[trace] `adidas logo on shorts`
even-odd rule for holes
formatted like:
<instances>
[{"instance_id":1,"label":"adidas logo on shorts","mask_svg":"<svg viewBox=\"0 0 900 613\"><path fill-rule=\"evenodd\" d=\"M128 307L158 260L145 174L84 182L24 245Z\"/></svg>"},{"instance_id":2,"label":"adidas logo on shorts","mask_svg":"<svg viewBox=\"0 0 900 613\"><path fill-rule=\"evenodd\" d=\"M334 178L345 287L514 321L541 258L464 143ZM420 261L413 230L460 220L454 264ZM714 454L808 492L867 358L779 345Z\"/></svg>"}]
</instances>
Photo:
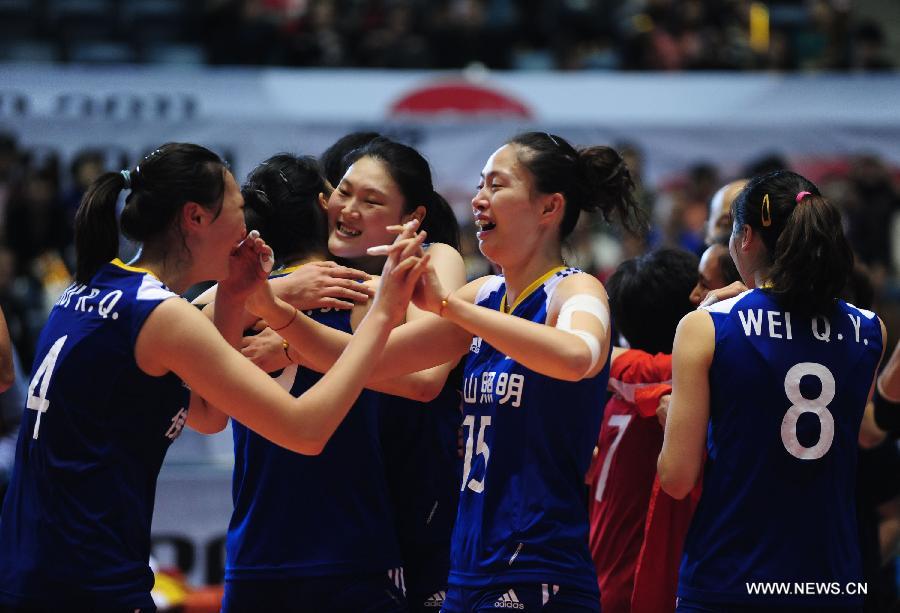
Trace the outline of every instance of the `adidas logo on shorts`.
<instances>
[{"instance_id":1,"label":"adidas logo on shorts","mask_svg":"<svg viewBox=\"0 0 900 613\"><path fill-rule=\"evenodd\" d=\"M524 610L525 606L524 604L520 602L514 590L510 589L497 600L494 604L494 608L502 608L509 609Z\"/></svg>"},{"instance_id":2,"label":"adidas logo on shorts","mask_svg":"<svg viewBox=\"0 0 900 613\"><path fill-rule=\"evenodd\" d=\"M423 604L424 607L433 608L438 608L442 607L444 601L446 596L446 591L439 591L434 594L425 600Z\"/></svg>"}]
</instances>

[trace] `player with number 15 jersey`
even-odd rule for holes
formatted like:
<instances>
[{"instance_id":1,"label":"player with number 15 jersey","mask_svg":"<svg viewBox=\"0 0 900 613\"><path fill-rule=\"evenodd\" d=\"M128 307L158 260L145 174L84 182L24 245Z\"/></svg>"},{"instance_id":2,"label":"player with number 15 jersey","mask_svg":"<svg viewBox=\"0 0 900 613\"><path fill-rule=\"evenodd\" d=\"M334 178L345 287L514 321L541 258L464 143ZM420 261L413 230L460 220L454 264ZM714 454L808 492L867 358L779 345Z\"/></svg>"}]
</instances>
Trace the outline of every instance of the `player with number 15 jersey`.
<instances>
[{"instance_id":1,"label":"player with number 15 jersey","mask_svg":"<svg viewBox=\"0 0 900 613\"><path fill-rule=\"evenodd\" d=\"M609 362L598 375L575 382L560 380L531 371L476 336L463 372L465 457L459 512L452 546L450 584L474 588L516 583L542 583L575 587L589 593L597 593L595 574L587 544L588 528L583 489L583 477L587 471L602 417L602 403L609 374ZM580 271L560 266L540 278L507 311L530 321L544 323L554 288L567 277ZM476 305L506 312L505 280L500 276L489 278L479 289Z\"/></svg>"}]
</instances>

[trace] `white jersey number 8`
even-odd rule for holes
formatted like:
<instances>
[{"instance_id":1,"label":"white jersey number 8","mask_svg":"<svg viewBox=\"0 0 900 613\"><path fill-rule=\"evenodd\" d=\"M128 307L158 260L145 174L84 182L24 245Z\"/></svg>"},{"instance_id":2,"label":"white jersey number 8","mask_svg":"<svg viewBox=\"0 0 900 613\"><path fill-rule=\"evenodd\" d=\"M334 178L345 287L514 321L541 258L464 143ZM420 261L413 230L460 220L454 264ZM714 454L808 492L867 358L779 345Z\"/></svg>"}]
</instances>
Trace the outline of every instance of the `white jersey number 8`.
<instances>
[{"instance_id":1,"label":"white jersey number 8","mask_svg":"<svg viewBox=\"0 0 900 613\"><path fill-rule=\"evenodd\" d=\"M823 457L832 445L835 429L833 416L827 406L835 398L835 380L829 369L821 364L809 362L795 364L786 374L784 386L787 397L793 403L783 418L781 429L781 437L786 450L795 457L802 460L814 460ZM806 447L800 443L797 437L797 423L802 413L813 413L818 417L820 424L820 433L818 441L810 447ZM800 382L803 376L815 376L821 382L821 392L817 398L807 399L800 393Z\"/></svg>"}]
</instances>

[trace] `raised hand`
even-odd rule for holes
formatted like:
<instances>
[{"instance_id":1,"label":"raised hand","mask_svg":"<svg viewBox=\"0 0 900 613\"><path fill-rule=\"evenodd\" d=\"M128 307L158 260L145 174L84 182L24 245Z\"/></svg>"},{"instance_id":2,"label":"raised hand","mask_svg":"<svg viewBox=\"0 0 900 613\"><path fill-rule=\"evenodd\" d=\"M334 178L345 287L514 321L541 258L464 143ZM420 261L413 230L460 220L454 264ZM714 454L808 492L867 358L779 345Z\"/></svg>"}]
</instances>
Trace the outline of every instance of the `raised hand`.
<instances>
[{"instance_id":1,"label":"raised hand","mask_svg":"<svg viewBox=\"0 0 900 613\"><path fill-rule=\"evenodd\" d=\"M734 297L744 292L748 289L741 281L735 281L729 285L715 290L711 290L700 304L699 308L710 306L720 301Z\"/></svg>"},{"instance_id":2,"label":"raised hand","mask_svg":"<svg viewBox=\"0 0 900 613\"><path fill-rule=\"evenodd\" d=\"M283 338L267 327L255 335L242 337L241 346L241 353L265 372L272 372L288 367L292 363L285 351Z\"/></svg>"},{"instance_id":3,"label":"raised hand","mask_svg":"<svg viewBox=\"0 0 900 613\"><path fill-rule=\"evenodd\" d=\"M306 264L277 281L281 297L287 302L302 310L325 308L350 309L356 303L365 303L375 292L360 281L370 280L371 276L362 271L327 261Z\"/></svg>"},{"instance_id":4,"label":"raised hand","mask_svg":"<svg viewBox=\"0 0 900 613\"><path fill-rule=\"evenodd\" d=\"M222 291L227 291L229 295L238 300L244 300L267 285L266 279L272 267L273 259L273 253L271 249L260 236L257 231L251 231L244 239L233 248L229 258L229 272L228 277L220 282L219 286Z\"/></svg>"},{"instance_id":5,"label":"raised hand","mask_svg":"<svg viewBox=\"0 0 900 613\"><path fill-rule=\"evenodd\" d=\"M415 233L419 221L414 220L406 224L392 245L369 248L370 255L387 255L378 290L372 309L380 309L386 312L393 324L397 325L403 321L412 293L421 274L427 267L429 258L422 250L422 244L427 236L425 232Z\"/></svg>"}]
</instances>

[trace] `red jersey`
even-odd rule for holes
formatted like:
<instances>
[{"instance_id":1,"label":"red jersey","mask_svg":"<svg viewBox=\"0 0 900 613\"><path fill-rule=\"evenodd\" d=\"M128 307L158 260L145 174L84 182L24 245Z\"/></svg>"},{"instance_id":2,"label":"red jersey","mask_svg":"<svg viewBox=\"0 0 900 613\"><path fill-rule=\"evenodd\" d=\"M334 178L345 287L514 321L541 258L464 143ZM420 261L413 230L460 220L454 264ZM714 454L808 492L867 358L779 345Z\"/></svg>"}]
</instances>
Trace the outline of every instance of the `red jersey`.
<instances>
[{"instance_id":1,"label":"red jersey","mask_svg":"<svg viewBox=\"0 0 900 613\"><path fill-rule=\"evenodd\" d=\"M677 500L662 491L658 477L654 481L644 529L644 537L634 574L631 613L671 613L675 611L679 569L682 557L685 538L702 489L701 480L684 500Z\"/></svg>"},{"instance_id":2,"label":"red jersey","mask_svg":"<svg viewBox=\"0 0 900 613\"><path fill-rule=\"evenodd\" d=\"M614 394L607 404L598 441L598 452L589 474L592 495L589 502L590 524L590 547L597 573L601 597L601 608L606 613L630 612L636 565L641 549L650 497L655 476L657 459L663 440L663 430L656 416L660 397L671 392L671 356L664 354L651 355L640 350L628 350L615 358L611 366L609 388Z\"/></svg>"}]
</instances>

